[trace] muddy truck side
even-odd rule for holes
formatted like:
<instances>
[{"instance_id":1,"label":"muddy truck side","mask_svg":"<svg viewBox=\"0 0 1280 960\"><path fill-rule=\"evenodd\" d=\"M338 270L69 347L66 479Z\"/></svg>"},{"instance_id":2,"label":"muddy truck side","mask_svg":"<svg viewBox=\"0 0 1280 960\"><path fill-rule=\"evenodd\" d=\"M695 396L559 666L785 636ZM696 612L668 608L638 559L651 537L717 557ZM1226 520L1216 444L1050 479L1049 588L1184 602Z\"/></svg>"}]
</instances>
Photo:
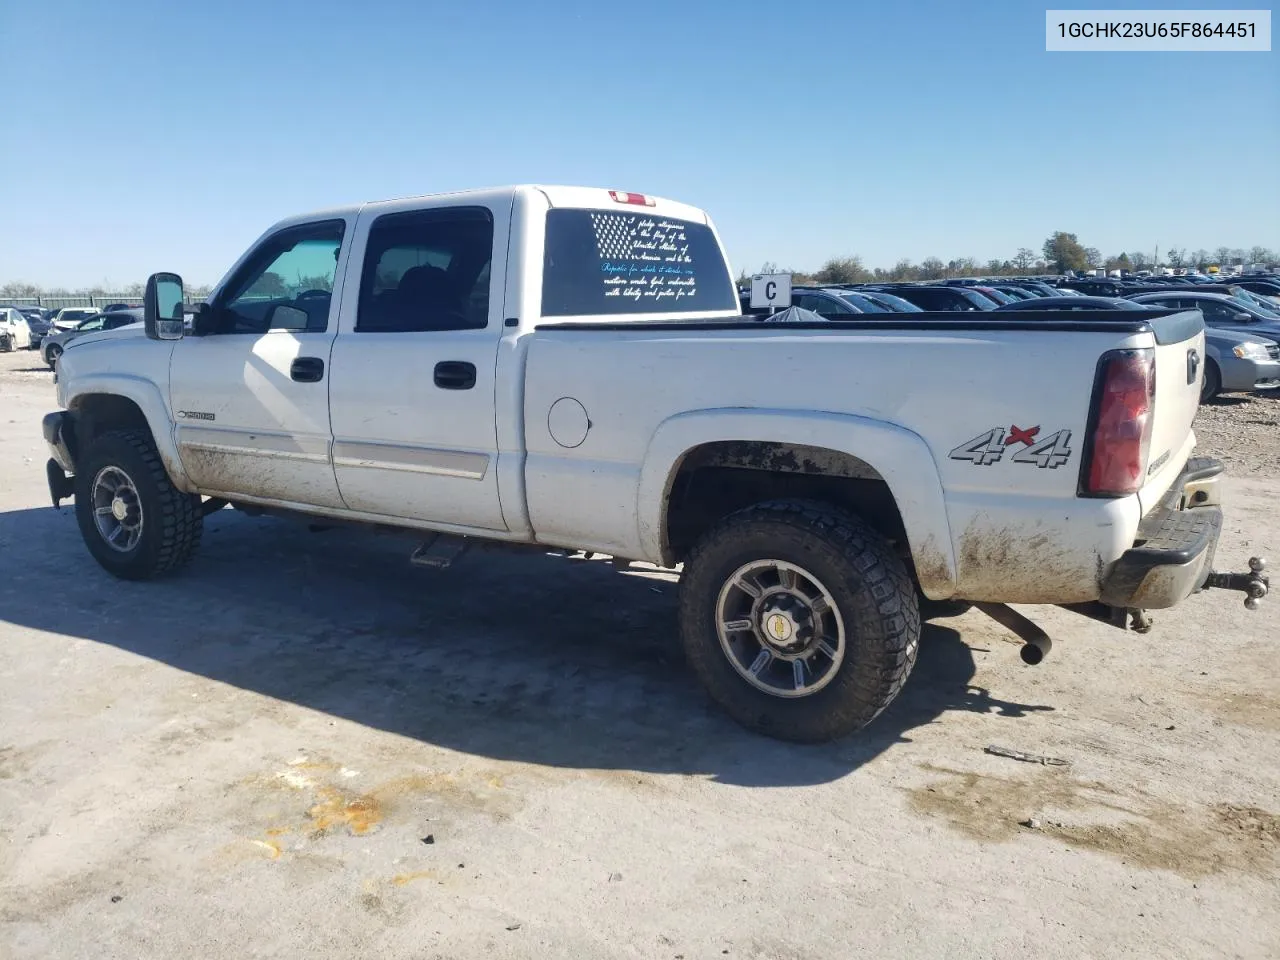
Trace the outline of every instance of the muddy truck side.
<instances>
[{"instance_id":1,"label":"muddy truck side","mask_svg":"<svg viewBox=\"0 0 1280 960\"><path fill-rule=\"evenodd\" d=\"M1009 604L1059 604L1119 626L1146 627L1145 609L1170 607L1210 585L1243 590L1254 605L1268 589L1262 566L1234 576L1211 570L1221 519L1218 463L1191 455L1205 344L1199 313L1167 311L1045 314L910 314L884 319L767 322L741 316L729 266L714 226L702 210L645 195L575 187L520 187L372 203L287 220L269 229L231 269L186 329L180 277L158 273L148 282L144 336L127 330L75 339L58 362L59 410L45 419L53 502L72 495L86 547L111 574L140 580L177 571L195 554L204 515L223 506L406 531L424 539L412 556L428 566L452 562L473 542L584 550L681 569L680 623L689 662L714 699L745 726L782 738L818 742L868 724L898 694L914 662L922 613L976 603L1026 640L1024 659L1039 660L1050 640Z\"/></svg>"}]
</instances>

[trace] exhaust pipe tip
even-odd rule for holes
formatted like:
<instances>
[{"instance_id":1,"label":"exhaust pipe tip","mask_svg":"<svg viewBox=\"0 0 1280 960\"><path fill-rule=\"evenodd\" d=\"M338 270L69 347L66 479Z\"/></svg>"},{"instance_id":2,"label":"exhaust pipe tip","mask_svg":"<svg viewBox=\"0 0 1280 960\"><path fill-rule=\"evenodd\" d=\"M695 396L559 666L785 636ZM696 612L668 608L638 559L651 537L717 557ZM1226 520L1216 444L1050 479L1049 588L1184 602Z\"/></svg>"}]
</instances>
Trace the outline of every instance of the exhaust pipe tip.
<instances>
[{"instance_id":1,"label":"exhaust pipe tip","mask_svg":"<svg viewBox=\"0 0 1280 960\"><path fill-rule=\"evenodd\" d=\"M1042 662L1051 650L1052 644L1050 638L1046 636L1026 641L1020 649L1020 656L1024 663L1035 666Z\"/></svg>"},{"instance_id":2,"label":"exhaust pipe tip","mask_svg":"<svg viewBox=\"0 0 1280 960\"><path fill-rule=\"evenodd\" d=\"M1052 648L1051 639L1040 627L1007 605L988 602L977 602L974 606L1021 638L1025 642L1020 651L1021 659L1029 665L1036 665L1042 662Z\"/></svg>"}]
</instances>

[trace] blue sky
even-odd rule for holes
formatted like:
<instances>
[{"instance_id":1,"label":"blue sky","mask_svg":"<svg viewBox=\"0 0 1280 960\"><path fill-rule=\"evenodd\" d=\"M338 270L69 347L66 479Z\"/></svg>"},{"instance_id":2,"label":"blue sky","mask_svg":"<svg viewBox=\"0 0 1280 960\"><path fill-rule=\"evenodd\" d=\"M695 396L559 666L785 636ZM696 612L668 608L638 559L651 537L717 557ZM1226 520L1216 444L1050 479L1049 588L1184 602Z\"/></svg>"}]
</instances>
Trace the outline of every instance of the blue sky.
<instances>
[{"instance_id":1,"label":"blue sky","mask_svg":"<svg viewBox=\"0 0 1280 960\"><path fill-rule=\"evenodd\" d=\"M810 269L829 256L858 254L871 266L934 256L1006 257L1063 229L1107 254L1137 248L1280 245L1280 53L1045 53L1043 3L744 2L661 0L622 5L559 1L465 3L304 0L198 3L151 0L0 0L0 122L8 141L0 156L0 279L52 284L140 281L152 270L177 269L192 283L213 282L266 226L282 216L341 203L519 182L582 183L668 196L708 208L726 241L736 270L765 262Z\"/></svg>"}]
</instances>

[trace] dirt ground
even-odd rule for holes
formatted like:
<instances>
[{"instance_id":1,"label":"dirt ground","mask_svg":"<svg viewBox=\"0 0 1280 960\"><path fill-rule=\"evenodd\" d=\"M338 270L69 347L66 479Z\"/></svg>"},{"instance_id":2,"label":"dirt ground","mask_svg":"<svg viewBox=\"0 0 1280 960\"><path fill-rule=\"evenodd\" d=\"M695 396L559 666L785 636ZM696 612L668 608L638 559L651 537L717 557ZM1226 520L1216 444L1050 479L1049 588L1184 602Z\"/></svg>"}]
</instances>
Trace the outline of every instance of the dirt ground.
<instances>
[{"instance_id":1,"label":"dirt ground","mask_svg":"<svg viewBox=\"0 0 1280 960\"><path fill-rule=\"evenodd\" d=\"M1276 667L1277 605L1249 614L1237 594L1209 593L1161 615L1149 637L1122 633L1057 609L1029 610L1056 641L1042 666L1024 666L1012 636L976 612L927 627L917 668L900 700L862 735L822 748L798 748L746 734L710 707L681 663L671 575L540 555L478 555L439 573L408 566L408 541L306 529L225 510L210 518L201 555L184 576L137 585L111 580L84 551L71 511L49 508L39 418L55 406L50 374L26 352L0 358L0 958L242 959L247 957L550 958L1146 957L1280 957L1280 691ZM1239 569L1250 554L1280 555L1280 400L1226 400L1201 415L1203 448L1232 464L1219 567ZM989 744L1068 761L1062 765L1030 764L983 752Z\"/></svg>"}]
</instances>

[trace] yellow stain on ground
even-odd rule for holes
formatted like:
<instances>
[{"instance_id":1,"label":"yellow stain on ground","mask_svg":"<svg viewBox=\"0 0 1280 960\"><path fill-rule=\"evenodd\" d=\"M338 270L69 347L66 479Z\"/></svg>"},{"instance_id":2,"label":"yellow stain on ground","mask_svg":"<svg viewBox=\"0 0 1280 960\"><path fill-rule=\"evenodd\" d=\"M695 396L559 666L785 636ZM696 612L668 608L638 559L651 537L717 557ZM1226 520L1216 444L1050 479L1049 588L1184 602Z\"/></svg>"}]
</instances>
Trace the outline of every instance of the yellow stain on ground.
<instances>
[{"instance_id":1,"label":"yellow stain on ground","mask_svg":"<svg viewBox=\"0 0 1280 960\"><path fill-rule=\"evenodd\" d=\"M439 879L439 875L437 871L427 869L398 874L392 878L392 883L398 886L404 886L421 879Z\"/></svg>"},{"instance_id":2,"label":"yellow stain on ground","mask_svg":"<svg viewBox=\"0 0 1280 960\"><path fill-rule=\"evenodd\" d=\"M320 801L308 810L307 814L316 832L324 832L345 827L352 835L364 835L382 821L382 807L377 798L371 795L351 796L331 787L325 787L316 791Z\"/></svg>"},{"instance_id":3,"label":"yellow stain on ground","mask_svg":"<svg viewBox=\"0 0 1280 960\"><path fill-rule=\"evenodd\" d=\"M266 851L270 859L274 860L280 857L282 852L280 847L276 843L271 841L253 840L252 843L256 846Z\"/></svg>"},{"instance_id":4,"label":"yellow stain on ground","mask_svg":"<svg viewBox=\"0 0 1280 960\"><path fill-rule=\"evenodd\" d=\"M348 788L348 783L361 773L324 757L302 755L287 761L284 767L271 775L246 779L243 784L309 795L305 815L296 822L274 816L275 826L265 827L260 837L249 842L274 861L287 852L296 860L301 846L292 846L286 851L278 838L294 835L312 839L338 835L363 836L379 829L402 808L426 801L452 803L502 820L510 815L510 806L516 800L509 791L504 770L487 769L421 773L388 779L359 791ZM394 882L399 885L434 876L428 871L400 874Z\"/></svg>"}]
</instances>

